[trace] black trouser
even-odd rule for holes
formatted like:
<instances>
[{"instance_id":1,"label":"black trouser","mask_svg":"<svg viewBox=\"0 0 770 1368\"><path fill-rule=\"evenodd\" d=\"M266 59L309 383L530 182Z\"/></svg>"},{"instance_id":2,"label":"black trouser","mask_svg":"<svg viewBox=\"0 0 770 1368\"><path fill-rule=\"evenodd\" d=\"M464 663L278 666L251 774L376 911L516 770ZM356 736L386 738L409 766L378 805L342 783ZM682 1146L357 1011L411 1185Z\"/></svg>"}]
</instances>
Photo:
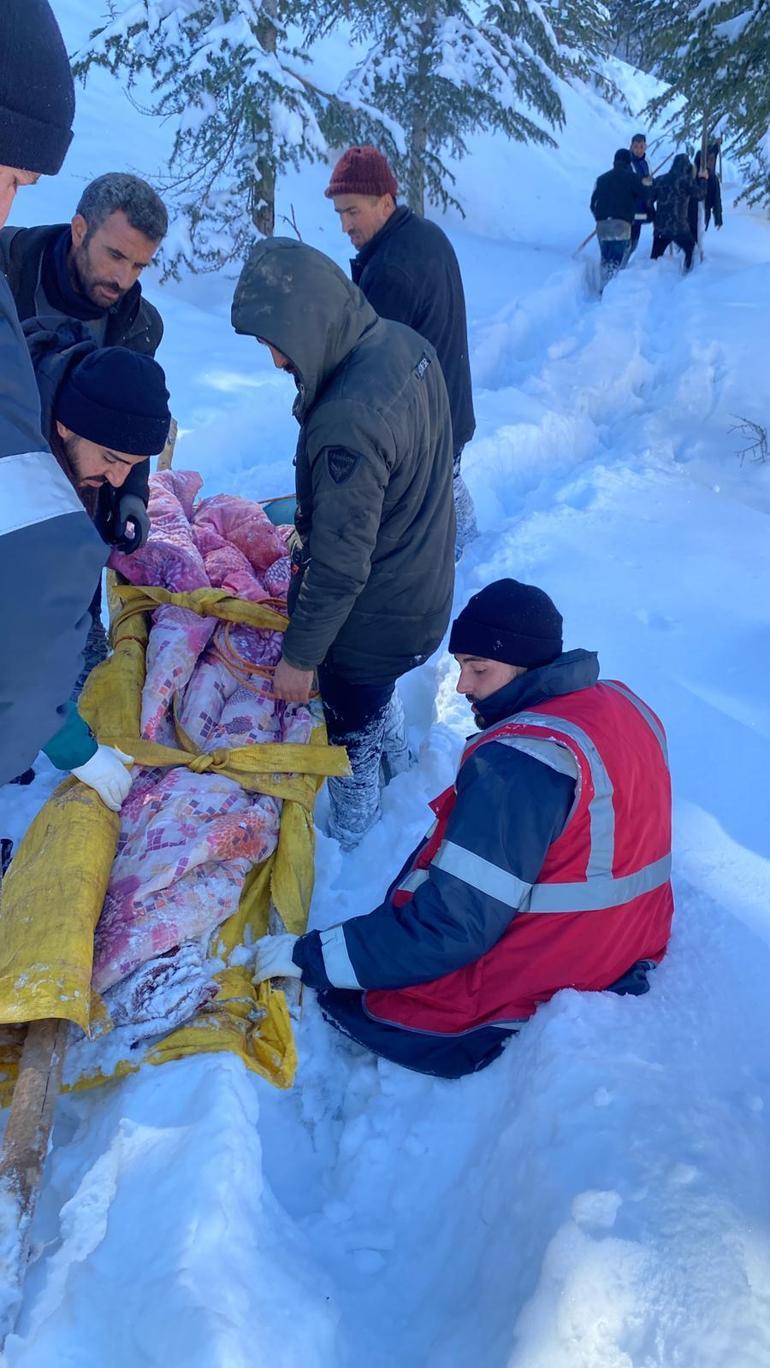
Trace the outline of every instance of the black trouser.
<instances>
[{"instance_id":1,"label":"black trouser","mask_svg":"<svg viewBox=\"0 0 770 1368\"><path fill-rule=\"evenodd\" d=\"M651 254L651 259L658 259L663 255L669 245L673 242L685 253L685 270L689 271L692 265L693 255L696 243L691 232L687 229L677 235L667 235L654 231L653 242Z\"/></svg>"}]
</instances>

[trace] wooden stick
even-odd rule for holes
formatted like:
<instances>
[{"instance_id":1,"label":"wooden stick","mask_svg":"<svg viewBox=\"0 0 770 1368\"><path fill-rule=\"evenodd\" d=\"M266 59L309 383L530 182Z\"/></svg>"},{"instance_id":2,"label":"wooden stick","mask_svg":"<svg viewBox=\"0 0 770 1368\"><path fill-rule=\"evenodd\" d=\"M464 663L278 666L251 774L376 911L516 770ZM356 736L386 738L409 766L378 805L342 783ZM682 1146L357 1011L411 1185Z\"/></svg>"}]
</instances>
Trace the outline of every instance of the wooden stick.
<instances>
[{"instance_id":1,"label":"wooden stick","mask_svg":"<svg viewBox=\"0 0 770 1368\"><path fill-rule=\"evenodd\" d=\"M27 1031L0 1156L0 1346L13 1329L20 1305L29 1253L31 1226L41 1186L43 1169L48 1150L55 1106L61 1083L63 1060L70 1028L68 1022L50 1019L30 1023Z\"/></svg>"},{"instance_id":2,"label":"wooden stick","mask_svg":"<svg viewBox=\"0 0 770 1368\"><path fill-rule=\"evenodd\" d=\"M165 447L158 457L156 469L159 471L170 469L172 465L173 458L176 439L177 439L178 427L176 420L172 416L167 441Z\"/></svg>"}]
</instances>

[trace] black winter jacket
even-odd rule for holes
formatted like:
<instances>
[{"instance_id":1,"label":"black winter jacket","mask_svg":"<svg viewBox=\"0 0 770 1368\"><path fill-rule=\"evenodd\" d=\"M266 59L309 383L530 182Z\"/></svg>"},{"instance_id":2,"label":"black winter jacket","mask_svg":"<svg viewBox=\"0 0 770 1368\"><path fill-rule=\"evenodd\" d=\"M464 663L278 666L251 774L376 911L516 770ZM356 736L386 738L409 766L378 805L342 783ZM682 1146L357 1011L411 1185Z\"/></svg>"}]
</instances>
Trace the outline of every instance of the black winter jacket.
<instances>
[{"instance_id":1,"label":"black winter jacket","mask_svg":"<svg viewBox=\"0 0 770 1368\"><path fill-rule=\"evenodd\" d=\"M16 303L19 318L22 322L38 314L35 297L40 280L43 256L47 248L52 249L57 239L66 229L67 225L60 224L26 228L6 227L0 230L0 269L6 276ZM157 309L144 298L138 280L124 297L105 312L107 320L103 344L124 346L133 351L154 356L163 336L163 323Z\"/></svg>"},{"instance_id":2,"label":"black winter jacket","mask_svg":"<svg viewBox=\"0 0 770 1368\"><path fill-rule=\"evenodd\" d=\"M435 349L445 377L452 419L454 451L458 452L472 439L475 429L464 292L458 261L448 238L436 224L417 215L405 206L399 206L384 225L351 262L352 279L361 289L374 310L383 318L404 323L429 341Z\"/></svg>"},{"instance_id":3,"label":"black winter jacket","mask_svg":"<svg viewBox=\"0 0 770 1368\"><path fill-rule=\"evenodd\" d=\"M618 219L632 224L637 213L645 209L649 204L651 196L651 187L645 187L636 173L628 166L616 167L600 176L597 180L590 201L590 208L597 222L608 219Z\"/></svg>"},{"instance_id":4,"label":"black winter jacket","mask_svg":"<svg viewBox=\"0 0 770 1368\"><path fill-rule=\"evenodd\" d=\"M377 317L359 289L321 252L292 240L274 237L253 248L236 288L231 317L236 331L267 339L293 363L298 392L293 411L301 427L296 456L297 530L302 544L301 565L290 600L291 620L284 641L284 657L296 668L311 669L325 661L340 674L355 681L391 680L422 662L438 647L448 622L453 591L455 522L452 492L453 450L447 389L432 346L407 327Z\"/></svg>"},{"instance_id":5,"label":"black winter jacket","mask_svg":"<svg viewBox=\"0 0 770 1368\"><path fill-rule=\"evenodd\" d=\"M34 318L26 321L23 325L40 397L42 431L49 444L54 447L53 429L55 418L57 392L72 367L98 347L84 323L74 319L63 320L54 324L52 320ZM109 544L115 544L114 528L119 499L128 494L137 495L147 508L149 500L149 461L144 461L131 468L123 484L117 489L105 483L98 491L96 508L93 520L103 540Z\"/></svg>"},{"instance_id":6,"label":"black winter jacket","mask_svg":"<svg viewBox=\"0 0 770 1368\"><path fill-rule=\"evenodd\" d=\"M673 239L689 233L689 210L691 199L704 199L706 194L706 181L701 178L694 178L689 160L683 153L675 157L669 172L654 179L653 192L656 207L655 216L655 234Z\"/></svg>"}]
</instances>

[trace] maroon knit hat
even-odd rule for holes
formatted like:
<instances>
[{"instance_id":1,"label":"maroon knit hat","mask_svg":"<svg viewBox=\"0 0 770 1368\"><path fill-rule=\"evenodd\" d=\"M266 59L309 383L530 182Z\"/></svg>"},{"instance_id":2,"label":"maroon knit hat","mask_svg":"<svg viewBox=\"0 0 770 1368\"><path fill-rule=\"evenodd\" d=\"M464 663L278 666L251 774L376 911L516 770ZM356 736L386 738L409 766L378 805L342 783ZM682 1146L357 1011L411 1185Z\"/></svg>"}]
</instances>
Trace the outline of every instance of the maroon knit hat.
<instances>
[{"instance_id":1,"label":"maroon knit hat","mask_svg":"<svg viewBox=\"0 0 770 1368\"><path fill-rule=\"evenodd\" d=\"M347 194L379 196L390 194L395 198L398 188L394 174L386 158L372 145L350 147L341 157L334 168L330 183L324 193L327 198Z\"/></svg>"}]
</instances>

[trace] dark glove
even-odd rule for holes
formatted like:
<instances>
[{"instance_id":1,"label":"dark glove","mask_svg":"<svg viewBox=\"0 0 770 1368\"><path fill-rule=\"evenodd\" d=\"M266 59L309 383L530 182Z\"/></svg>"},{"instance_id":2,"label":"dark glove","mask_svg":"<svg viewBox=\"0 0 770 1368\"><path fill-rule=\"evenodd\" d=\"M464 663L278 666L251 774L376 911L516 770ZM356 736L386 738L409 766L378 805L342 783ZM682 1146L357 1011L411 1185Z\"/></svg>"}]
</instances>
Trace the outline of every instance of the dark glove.
<instances>
[{"instance_id":1,"label":"dark glove","mask_svg":"<svg viewBox=\"0 0 770 1368\"><path fill-rule=\"evenodd\" d=\"M148 511L143 501L138 495L129 493L116 497L116 510L110 540L117 549L127 554L134 552L144 545L149 534L150 522Z\"/></svg>"}]
</instances>

